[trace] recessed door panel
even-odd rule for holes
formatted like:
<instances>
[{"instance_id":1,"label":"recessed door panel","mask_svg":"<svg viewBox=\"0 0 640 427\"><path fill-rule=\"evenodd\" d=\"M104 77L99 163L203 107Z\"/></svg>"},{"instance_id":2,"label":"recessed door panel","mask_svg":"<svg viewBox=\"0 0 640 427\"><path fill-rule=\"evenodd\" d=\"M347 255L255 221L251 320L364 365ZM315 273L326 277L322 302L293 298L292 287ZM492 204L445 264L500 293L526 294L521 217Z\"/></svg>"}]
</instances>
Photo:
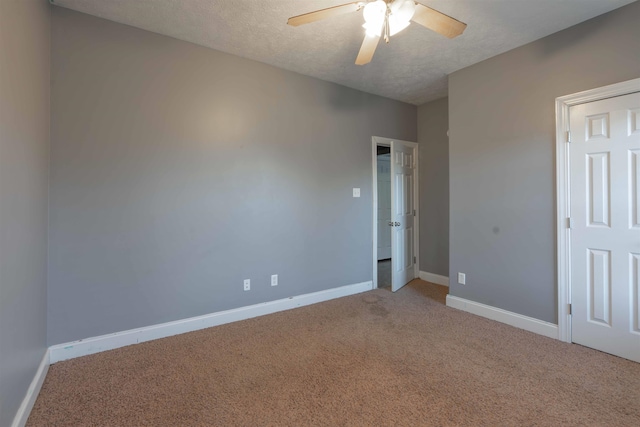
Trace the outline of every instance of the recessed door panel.
<instances>
[{"instance_id":1,"label":"recessed door panel","mask_svg":"<svg viewBox=\"0 0 640 427\"><path fill-rule=\"evenodd\" d=\"M636 230L640 230L640 150L629 150L629 176L630 194L629 217L629 222L630 228L635 228Z\"/></svg>"},{"instance_id":2,"label":"recessed door panel","mask_svg":"<svg viewBox=\"0 0 640 427\"><path fill-rule=\"evenodd\" d=\"M395 159L394 163L399 166L403 166L405 154L402 152L397 152L399 153L395 153L395 155L394 159Z\"/></svg>"},{"instance_id":3,"label":"recessed door panel","mask_svg":"<svg viewBox=\"0 0 640 427\"><path fill-rule=\"evenodd\" d=\"M590 308L589 319L594 322L607 325L611 325L611 315L610 311L611 297L611 260L609 251L595 250L588 250L588 259L587 269L590 297Z\"/></svg>"},{"instance_id":4,"label":"recessed door panel","mask_svg":"<svg viewBox=\"0 0 640 427\"><path fill-rule=\"evenodd\" d=\"M403 212L405 216L411 214L413 205L413 178L412 174L404 176L404 208Z\"/></svg>"},{"instance_id":5,"label":"recessed door panel","mask_svg":"<svg viewBox=\"0 0 640 427\"><path fill-rule=\"evenodd\" d=\"M399 196L394 201L395 206L394 209L394 213L396 216L400 216L404 214L405 208L404 210L405 199L404 201L405 193L405 180L403 175L399 174L395 174L394 178L395 184L395 194Z\"/></svg>"},{"instance_id":6,"label":"recessed door panel","mask_svg":"<svg viewBox=\"0 0 640 427\"><path fill-rule=\"evenodd\" d=\"M635 134L640 135L640 108L635 109L630 109L628 112L628 136Z\"/></svg>"},{"instance_id":7,"label":"recessed door panel","mask_svg":"<svg viewBox=\"0 0 640 427\"><path fill-rule=\"evenodd\" d=\"M405 239L406 235L403 229L396 228L394 232L396 236L396 245L393 260L395 267L395 272L402 272L406 267L406 255L405 257L406 241Z\"/></svg>"},{"instance_id":8,"label":"recessed door panel","mask_svg":"<svg viewBox=\"0 0 640 427\"><path fill-rule=\"evenodd\" d=\"M605 139L609 137L609 114L605 113L586 117L586 140L589 141L596 139Z\"/></svg>"},{"instance_id":9,"label":"recessed door panel","mask_svg":"<svg viewBox=\"0 0 640 427\"><path fill-rule=\"evenodd\" d=\"M414 231L412 227L410 228L406 228L404 232L405 236L404 240L405 244L404 250L406 255L405 258L405 263L404 268L407 269L411 268L413 264L413 246L414 248L413 235Z\"/></svg>"},{"instance_id":10,"label":"recessed door panel","mask_svg":"<svg viewBox=\"0 0 640 427\"><path fill-rule=\"evenodd\" d=\"M610 226L610 219L609 215L610 209L610 181L609 158L609 153L595 153L587 155L587 167L588 191L587 195L589 213L588 211L589 225L598 227L605 226Z\"/></svg>"},{"instance_id":11,"label":"recessed door panel","mask_svg":"<svg viewBox=\"0 0 640 427\"><path fill-rule=\"evenodd\" d=\"M632 331L640 335L640 254L634 253L630 255L630 283L632 307Z\"/></svg>"}]
</instances>

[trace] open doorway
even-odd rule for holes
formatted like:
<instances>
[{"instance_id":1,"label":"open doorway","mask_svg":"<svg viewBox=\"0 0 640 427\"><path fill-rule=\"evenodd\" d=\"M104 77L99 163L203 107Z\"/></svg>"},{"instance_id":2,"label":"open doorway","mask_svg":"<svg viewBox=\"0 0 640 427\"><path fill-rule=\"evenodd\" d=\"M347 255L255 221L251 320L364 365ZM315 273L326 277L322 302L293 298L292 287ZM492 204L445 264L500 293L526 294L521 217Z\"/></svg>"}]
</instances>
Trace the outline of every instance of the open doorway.
<instances>
[{"instance_id":1,"label":"open doorway","mask_svg":"<svg viewBox=\"0 0 640 427\"><path fill-rule=\"evenodd\" d=\"M392 274L391 269L392 265L392 245L391 241L392 235L390 224L391 220L391 180L390 147L378 145L376 148L377 162L377 211L378 215L377 224L378 235L377 254L378 288L390 288L391 284Z\"/></svg>"},{"instance_id":2,"label":"open doorway","mask_svg":"<svg viewBox=\"0 0 640 427\"><path fill-rule=\"evenodd\" d=\"M372 137L373 204L373 277L374 287L381 288L389 287L393 293L418 276L417 260L418 256L418 184L417 143L378 137Z\"/></svg>"}]
</instances>

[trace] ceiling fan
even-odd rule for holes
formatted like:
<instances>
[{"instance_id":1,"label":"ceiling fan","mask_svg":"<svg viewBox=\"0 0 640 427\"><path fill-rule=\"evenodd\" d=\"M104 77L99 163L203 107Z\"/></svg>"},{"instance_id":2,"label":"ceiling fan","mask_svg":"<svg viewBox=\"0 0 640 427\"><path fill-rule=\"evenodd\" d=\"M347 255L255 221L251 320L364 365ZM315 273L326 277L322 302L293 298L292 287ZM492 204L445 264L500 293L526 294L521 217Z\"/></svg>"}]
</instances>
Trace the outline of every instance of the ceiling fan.
<instances>
[{"instance_id":1,"label":"ceiling fan","mask_svg":"<svg viewBox=\"0 0 640 427\"><path fill-rule=\"evenodd\" d=\"M365 37L355 62L358 65L365 65L371 61L381 36L383 36L386 43L389 43L390 37L405 29L412 21L449 38L453 38L463 33L467 25L453 18L433 9L411 0L369 0L350 3L319 10L289 18L287 24L297 26L317 21L326 18L362 10L365 21L363 26L366 31Z\"/></svg>"}]
</instances>

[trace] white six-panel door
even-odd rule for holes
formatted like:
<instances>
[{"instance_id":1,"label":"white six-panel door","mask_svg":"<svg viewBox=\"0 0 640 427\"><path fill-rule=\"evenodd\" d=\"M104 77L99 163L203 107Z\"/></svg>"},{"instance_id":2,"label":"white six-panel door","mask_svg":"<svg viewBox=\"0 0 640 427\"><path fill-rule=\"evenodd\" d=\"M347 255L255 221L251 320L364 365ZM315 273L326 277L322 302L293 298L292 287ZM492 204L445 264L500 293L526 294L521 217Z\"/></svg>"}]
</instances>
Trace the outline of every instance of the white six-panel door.
<instances>
[{"instance_id":1,"label":"white six-panel door","mask_svg":"<svg viewBox=\"0 0 640 427\"><path fill-rule=\"evenodd\" d=\"M393 141L391 145L391 164L392 186L391 192L392 206L392 246L393 250L392 261L392 291L396 291L415 278L414 245L414 179L416 156L416 150L414 146L397 141Z\"/></svg>"},{"instance_id":2,"label":"white six-panel door","mask_svg":"<svg viewBox=\"0 0 640 427\"><path fill-rule=\"evenodd\" d=\"M640 93L636 93L570 107L571 142L569 147L570 175L570 203L571 301L572 305L571 332L573 342L640 362L640 291L639 286L640 252Z\"/></svg>"}]
</instances>

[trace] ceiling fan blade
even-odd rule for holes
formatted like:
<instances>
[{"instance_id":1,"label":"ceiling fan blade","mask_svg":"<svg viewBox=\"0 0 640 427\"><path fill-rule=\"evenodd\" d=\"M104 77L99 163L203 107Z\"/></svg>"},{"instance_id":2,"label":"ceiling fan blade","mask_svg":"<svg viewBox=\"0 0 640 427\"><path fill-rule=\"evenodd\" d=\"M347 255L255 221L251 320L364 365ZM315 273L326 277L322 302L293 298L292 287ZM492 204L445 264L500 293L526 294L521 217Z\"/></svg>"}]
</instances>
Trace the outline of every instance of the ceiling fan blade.
<instances>
[{"instance_id":1,"label":"ceiling fan blade","mask_svg":"<svg viewBox=\"0 0 640 427\"><path fill-rule=\"evenodd\" d=\"M412 19L415 22L448 38L453 38L463 33L467 26L468 25L444 14L419 3L416 3L415 13Z\"/></svg>"},{"instance_id":2,"label":"ceiling fan blade","mask_svg":"<svg viewBox=\"0 0 640 427\"><path fill-rule=\"evenodd\" d=\"M360 1L352 3L341 5L319 10L289 18L287 22L288 25L297 26L313 22L330 17L358 11L361 7Z\"/></svg>"},{"instance_id":3,"label":"ceiling fan blade","mask_svg":"<svg viewBox=\"0 0 640 427\"><path fill-rule=\"evenodd\" d=\"M380 37L379 35L373 36L365 35L363 42L358 55L355 62L356 65L363 65L367 64L371 61L378 44Z\"/></svg>"}]
</instances>

